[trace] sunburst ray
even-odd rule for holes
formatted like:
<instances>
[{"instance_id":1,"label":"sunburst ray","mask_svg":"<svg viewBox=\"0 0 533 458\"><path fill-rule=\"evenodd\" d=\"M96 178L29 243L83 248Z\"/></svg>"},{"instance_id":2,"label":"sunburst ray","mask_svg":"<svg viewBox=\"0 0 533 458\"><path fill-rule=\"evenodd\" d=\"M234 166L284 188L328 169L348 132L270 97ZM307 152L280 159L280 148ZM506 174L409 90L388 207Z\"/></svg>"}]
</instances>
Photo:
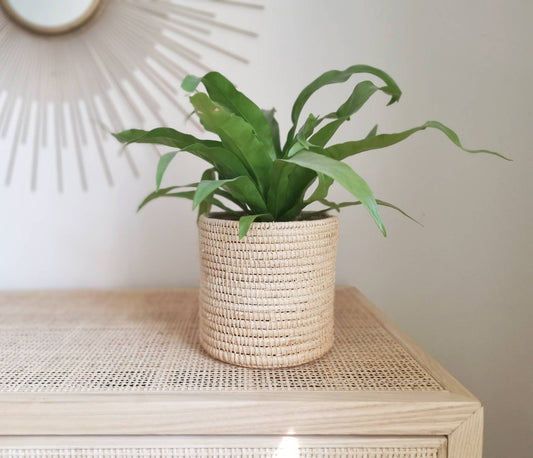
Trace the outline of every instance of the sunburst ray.
<instances>
[{"instance_id":1,"label":"sunburst ray","mask_svg":"<svg viewBox=\"0 0 533 458\"><path fill-rule=\"evenodd\" d=\"M36 191L39 180L39 164L46 160L55 162L56 186L61 193L64 189L65 154L73 154L81 189L88 190L87 161L98 161L107 184L113 185L113 175L106 153L106 139L101 126L104 121L113 130L125 129L131 123L146 127L148 116L162 125L166 124L159 99L163 99L174 111L185 115L189 113L177 91L178 83L187 73L210 70L209 65L204 60L205 54L216 53L243 63L249 62L246 57L217 43L211 32L217 29L251 38L257 36L255 31L217 18L214 9L227 8L262 9L263 5L251 1L207 0L194 3L190 0L102 0L99 11L82 27L71 32L55 36L32 33L16 23L0 7L0 59L2 66L0 77L0 129L5 185L11 184L17 165L17 156L23 144L31 153L30 187ZM131 154L126 150L124 156L133 174L137 174L137 168ZM147 89L144 84L148 82L153 89Z\"/></svg>"}]
</instances>

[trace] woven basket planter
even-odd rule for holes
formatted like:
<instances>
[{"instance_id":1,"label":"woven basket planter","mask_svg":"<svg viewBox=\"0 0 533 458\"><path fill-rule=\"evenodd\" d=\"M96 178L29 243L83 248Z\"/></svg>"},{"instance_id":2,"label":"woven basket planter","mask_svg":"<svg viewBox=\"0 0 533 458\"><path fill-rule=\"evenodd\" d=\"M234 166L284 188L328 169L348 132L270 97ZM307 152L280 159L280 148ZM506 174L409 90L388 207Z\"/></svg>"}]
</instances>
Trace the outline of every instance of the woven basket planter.
<instances>
[{"instance_id":1,"label":"woven basket planter","mask_svg":"<svg viewBox=\"0 0 533 458\"><path fill-rule=\"evenodd\" d=\"M246 237L238 239L238 221L214 216L201 216L199 223L199 233L201 266L200 311L200 341L204 349L214 358L237 365L256 368L274 368L294 366L311 361L325 354L333 345L333 313L335 278L335 267L338 233L338 218L330 216L304 221L263 223L253 223Z\"/></svg>"}]
</instances>

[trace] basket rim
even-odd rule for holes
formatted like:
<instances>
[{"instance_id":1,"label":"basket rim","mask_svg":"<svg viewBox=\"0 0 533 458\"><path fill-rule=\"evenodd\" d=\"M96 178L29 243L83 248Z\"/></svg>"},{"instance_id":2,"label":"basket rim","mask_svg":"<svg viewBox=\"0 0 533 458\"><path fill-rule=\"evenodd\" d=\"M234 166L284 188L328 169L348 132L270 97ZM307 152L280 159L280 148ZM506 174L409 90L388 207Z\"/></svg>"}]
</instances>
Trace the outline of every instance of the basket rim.
<instances>
[{"instance_id":1,"label":"basket rim","mask_svg":"<svg viewBox=\"0 0 533 458\"><path fill-rule=\"evenodd\" d=\"M311 219L284 221L258 222L254 221L250 227L269 227L276 226L280 227L295 226L312 226L318 223L322 224L339 220L338 216L329 213L325 213ZM209 212L211 213L201 215L199 220L209 223L223 224L227 226L238 226L240 220L236 219L223 218L231 214L225 212ZM314 213L312 212L303 212L306 213Z\"/></svg>"}]
</instances>

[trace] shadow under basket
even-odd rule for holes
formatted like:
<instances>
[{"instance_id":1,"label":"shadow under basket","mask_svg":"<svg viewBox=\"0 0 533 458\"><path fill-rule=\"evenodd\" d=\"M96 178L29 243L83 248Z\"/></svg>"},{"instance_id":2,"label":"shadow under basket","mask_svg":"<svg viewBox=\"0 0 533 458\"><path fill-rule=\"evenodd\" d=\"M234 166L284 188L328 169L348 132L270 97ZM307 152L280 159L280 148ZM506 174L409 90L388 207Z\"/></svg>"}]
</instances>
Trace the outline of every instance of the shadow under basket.
<instances>
[{"instance_id":1,"label":"shadow under basket","mask_svg":"<svg viewBox=\"0 0 533 458\"><path fill-rule=\"evenodd\" d=\"M199 328L201 345L213 357L232 364L254 368L279 368L299 365L323 356L333 345L335 270L339 224L337 217L326 215L314 219L286 222L265 222L253 223L246 237L239 241L239 222L220 215L215 214L199 218L199 231L201 274Z\"/></svg>"}]
</instances>

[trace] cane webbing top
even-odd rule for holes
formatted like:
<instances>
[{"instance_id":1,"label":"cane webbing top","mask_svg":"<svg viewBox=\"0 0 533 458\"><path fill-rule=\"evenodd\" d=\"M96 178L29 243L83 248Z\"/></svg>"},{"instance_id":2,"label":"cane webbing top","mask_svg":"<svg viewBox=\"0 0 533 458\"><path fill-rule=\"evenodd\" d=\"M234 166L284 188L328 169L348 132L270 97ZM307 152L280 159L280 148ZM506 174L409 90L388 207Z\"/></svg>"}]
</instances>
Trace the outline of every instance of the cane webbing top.
<instances>
[{"instance_id":1,"label":"cane webbing top","mask_svg":"<svg viewBox=\"0 0 533 458\"><path fill-rule=\"evenodd\" d=\"M140 392L144 393L210 391L438 391L445 390L379 322L372 314L355 300L349 289L341 289L336 293L336 334L334 347L326 356L312 363L288 369L251 369L229 365L210 358L199 346L197 339L197 290L169 291L0 293L0 393L79 393Z\"/></svg>"},{"instance_id":2,"label":"cane webbing top","mask_svg":"<svg viewBox=\"0 0 533 458\"><path fill-rule=\"evenodd\" d=\"M297 456L301 458L344 458L348 457L357 458L439 458L438 450L426 448L363 448L359 449L351 448L299 448L295 454L285 453L276 448L254 448L246 447L238 448L233 447L229 448L161 448L153 449L123 448L107 449L103 448L93 449L12 449L0 450L0 458L277 458L281 456Z\"/></svg>"}]
</instances>

